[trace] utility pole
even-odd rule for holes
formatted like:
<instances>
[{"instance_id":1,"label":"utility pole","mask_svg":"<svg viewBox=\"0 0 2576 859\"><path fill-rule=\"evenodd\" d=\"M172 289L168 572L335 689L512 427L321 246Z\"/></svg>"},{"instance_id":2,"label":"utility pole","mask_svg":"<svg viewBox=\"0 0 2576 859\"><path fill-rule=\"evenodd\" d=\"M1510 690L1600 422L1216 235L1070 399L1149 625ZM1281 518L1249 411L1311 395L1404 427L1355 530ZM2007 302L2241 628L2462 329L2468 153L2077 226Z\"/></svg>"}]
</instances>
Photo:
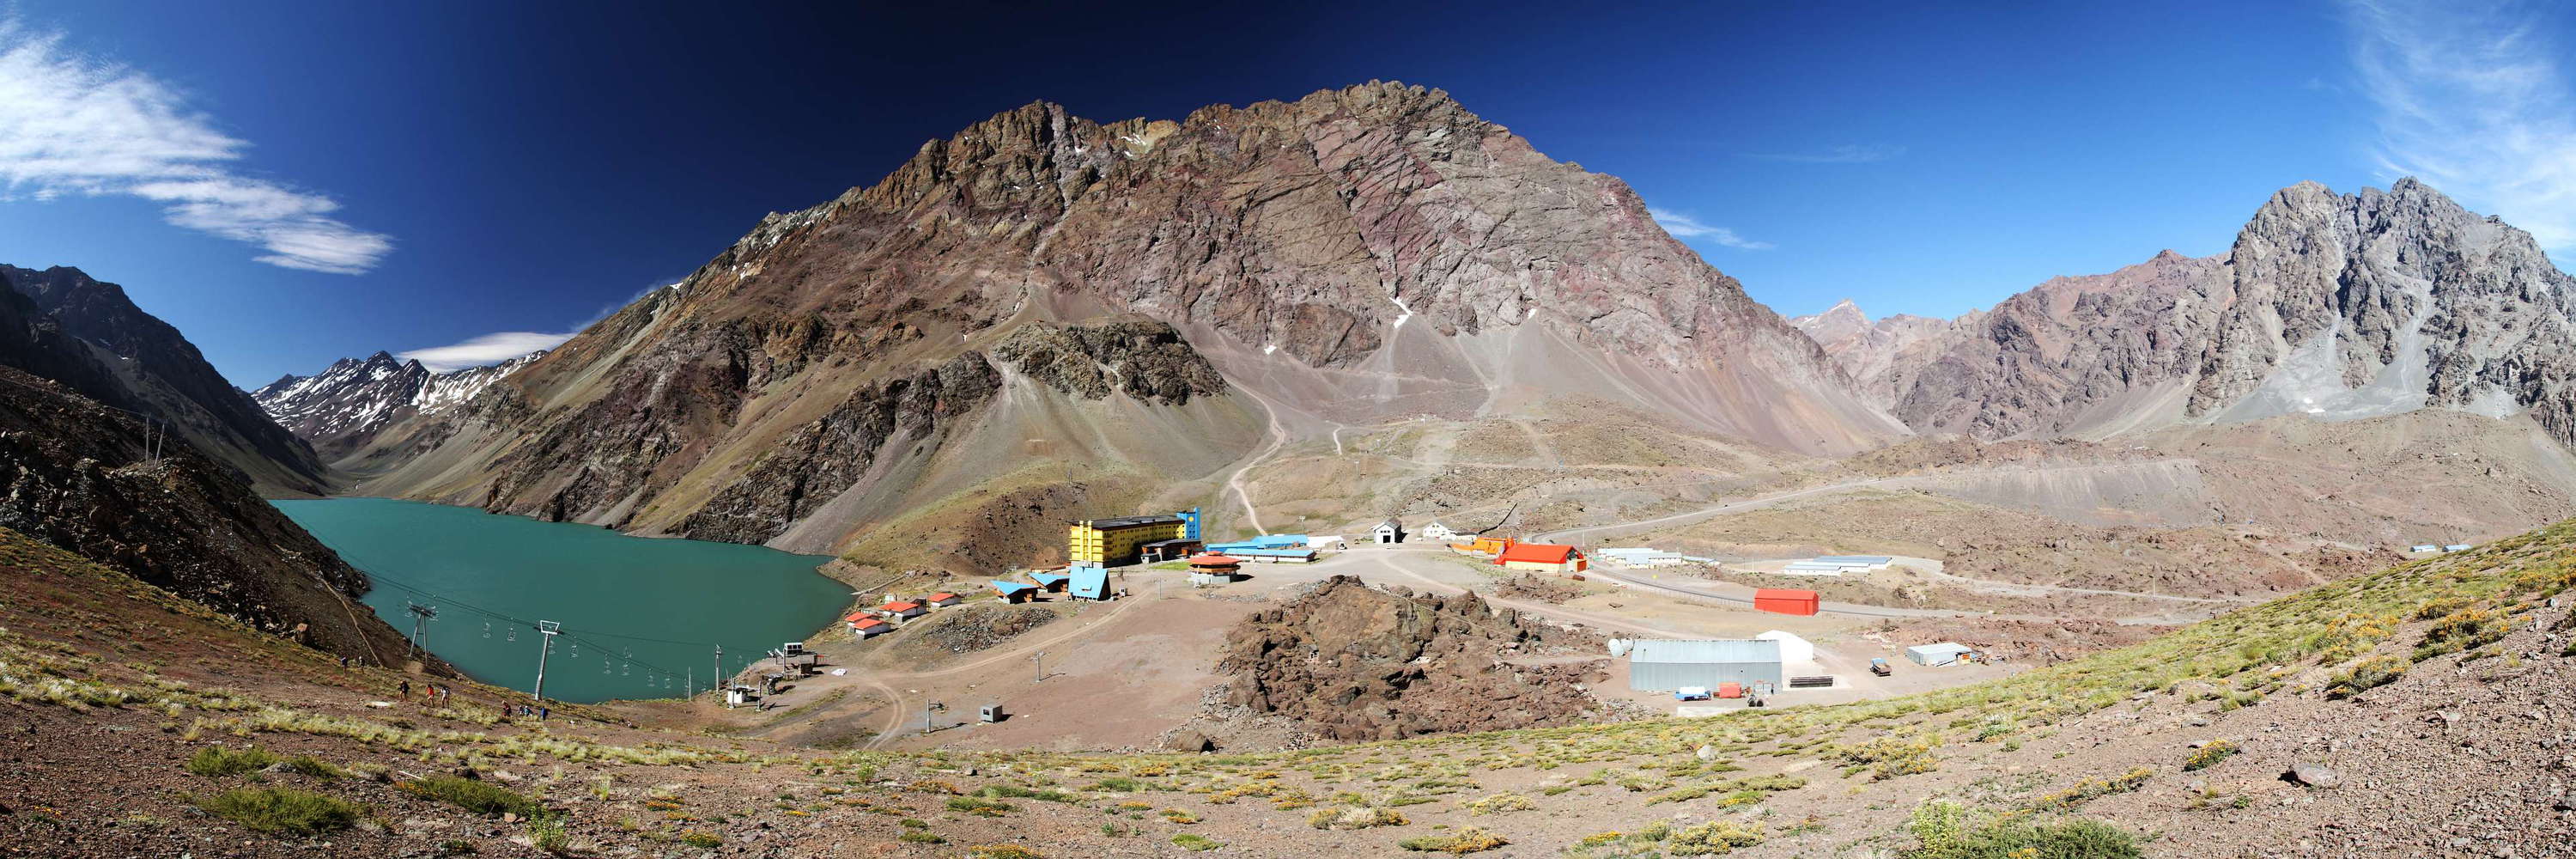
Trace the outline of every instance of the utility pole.
<instances>
[{"instance_id":1,"label":"utility pole","mask_svg":"<svg viewBox=\"0 0 2576 859\"><path fill-rule=\"evenodd\" d=\"M411 638L411 650L413 655L418 655L422 649L421 641L425 622L436 617L436 608L407 601L407 612L414 616L414 628Z\"/></svg>"},{"instance_id":2,"label":"utility pole","mask_svg":"<svg viewBox=\"0 0 2576 859\"><path fill-rule=\"evenodd\" d=\"M722 656L722 645L715 645L714 650L713 669L714 673L711 677L711 686L717 690L720 698L728 691L726 687L730 685L729 680L721 670Z\"/></svg>"},{"instance_id":3,"label":"utility pole","mask_svg":"<svg viewBox=\"0 0 2576 859\"><path fill-rule=\"evenodd\" d=\"M694 668L686 668L686 681L684 687L684 691L687 698L694 698Z\"/></svg>"},{"instance_id":4,"label":"utility pole","mask_svg":"<svg viewBox=\"0 0 2576 859\"><path fill-rule=\"evenodd\" d=\"M544 699L542 694L547 658L550 653L552 639L560 632L560 623L551 621L538 621L537 627L542 636L539 664L534 689L532 693L534 698L541 703Z\"/></svg>"},{"instance_id":5,"label":"utility pole","mask_svg":"<svg viewBox=\"0 0 2576 859\"><path fill-rule=\"evenodd\" d=\"M1043 657L1047 654L1041 650L1032 654L1031 658L1036 667L1036 674L1033 682L1043 681L1045 674L1043 667Z\"/></svg>"}]
</instances>

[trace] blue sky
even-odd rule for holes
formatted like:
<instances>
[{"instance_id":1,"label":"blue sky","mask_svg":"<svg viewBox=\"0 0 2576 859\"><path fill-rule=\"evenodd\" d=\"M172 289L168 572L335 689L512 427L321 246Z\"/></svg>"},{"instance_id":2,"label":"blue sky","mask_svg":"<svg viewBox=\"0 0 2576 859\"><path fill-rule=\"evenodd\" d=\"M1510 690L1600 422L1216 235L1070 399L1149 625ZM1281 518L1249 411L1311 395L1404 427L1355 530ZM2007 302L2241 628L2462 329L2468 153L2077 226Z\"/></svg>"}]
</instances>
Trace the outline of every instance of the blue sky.
<instances>
[{"instance_id":1,"label":"blue sky","mask_svg":"<svg viewBox=\"0 0 2576 859\"><path fill-rule=\"evenodd\" d=\"M1713 4L1616 12L1502 4L1178 6L963 3L935 16L775 4L756 12L626 4L18 3L0 37L0 263L77 266L125 286L245 387L375 350L424 351L517 331L494 345L427 353L460 362L545 342L713 257L767 212L797 209L878 179L925 141L1032 99L1055 100L1090 118L1177 117L1202 104L1283 98L1376 78L1439 86L1554 157L1624 178L1704 257L1783 314L1811 313L1849 296L1872 312L1954 316L2056 275L2104 272L2168 249L2217 254L2272 190L2306 179L2347 191L2410 174L2535 233L2562 258L2576 240L2576 99L2557 59L2576 34L2554 9L2339 2L2260 4Z\"/></svg>"}]
</instances>

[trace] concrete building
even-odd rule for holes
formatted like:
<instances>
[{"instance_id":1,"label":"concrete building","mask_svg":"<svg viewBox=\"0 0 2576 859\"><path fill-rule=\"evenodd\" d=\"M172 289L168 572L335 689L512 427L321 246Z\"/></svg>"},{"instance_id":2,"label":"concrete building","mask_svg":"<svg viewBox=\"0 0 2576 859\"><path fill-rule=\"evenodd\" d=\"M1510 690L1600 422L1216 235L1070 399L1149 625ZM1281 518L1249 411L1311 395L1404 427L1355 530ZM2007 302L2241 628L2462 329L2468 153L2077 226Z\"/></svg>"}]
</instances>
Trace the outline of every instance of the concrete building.
<instances>
[{"instance_id":1,"label":"concrete building","mask_svg":"<svg viewBox=\"0 0 2576 859\"><path fill-rule=\"evenodd\" d=\"M962 602L962 597L957 594L946 592L940 592L931 595L922 602L934 608L953 606Z\"/></svg>"},{"instance_id":2,"label":"concrete building","mask_svg":"<svg viewBox=\"0 0 2576 859\"><path fill-rule=\"evenodd\" d=\"M861 613L850 616L847 621L855 636L862 640L893 631L893 626L881 619Z\"/></svg>"},{"instance_id":3,"label":"concrete building","mask_svg":"<svg viewBox=\"0 0 2576 859\"><path fill-rule=\"evenodd\" d=\"M1582 552L1570 545L1554 544L1515 543L1502 551L1496 558L1496 564L1506 569L1565 574L1580 572L1588 569L1588 562Z\"/></svg>"},{"instance_id":4,"label":"concrete building","mask_svg":"<svg viewBox=\"0 0 2576 859\"><path fill-rule=\"evenodd\" d=\"M895 621L917 617L927 613L928 609L921 603L913 601L892 601L877 607L873 612L880 616Z\"/></svg>"},{"instance_id":5,"label":"concrete building","mask_svg":"<svg viewBox=\"0 0 2576 859\"><path fill-rule=\"evenodd\" d=\"M1236 549L1231 553L1243 560L1268 563L1311 563L1317 559L1318 553L1309 548L1280 548L1276 549Z\"/></svg>"},{"instance_id":6,"label":"concrete building","mask_svg":"<svg viewBox=\"0 0 2576 859\"><path fill-rule=\"evenodd\" d=\"M1784 676L1781 641L1765 639L1746 640L1634 640L1628 647L1630 689L1638 691L1671 691L1686 687L1714 688L1729 682L1750 686L1767 683L1773 689L1783 688Z\"/></svg>"},{"instance_id":7,"label":"concrete building","mask_svg":"<svg viewBox=\"0 0 2576 859\"><path fill-rule=\"evenodd\" d=\"M1405 532L1399 520L1391 518L1382 522L1373 529L1374 541L1380 544L1392 544L1401 542L1404 538Z\"/></svg>"},{"instance_id":8,"label":"concrete building","mask_svg":"<svg viewBox=\"0 0 2576 859\"><path fill-rule=\"evenodd\" d=\"M2436 544L2417 544L2409 547L2409 552L2414 553L2433 553L2439 551L2441 547Z\"/></svg>"},{"instance_id":9,"label":"concrete building","mask_svg":"<svg viewBox=\"0 0 2576 859\"><path fill-rule=\"evenodd\" d=\"M1423 537L1443 542L1455 539L1461 536L1458 532L1442 523L1435 521L1423 527L1420 532Z\"/></svg>"},{"instance_id":10,"label":"concrete building","mask_svg":"<svg viewBox=\"0 0 2576 859\"><path fill-rule=\"evenodd\" d=\"M1120 566L1138 563L1148 545L1200 540L1201 513L1196 507L1167 515L1131 516L1084 520L1073 523L1069 528L1068 556L1070 565L1099 567Z\"/></svg>"}]
</instances>

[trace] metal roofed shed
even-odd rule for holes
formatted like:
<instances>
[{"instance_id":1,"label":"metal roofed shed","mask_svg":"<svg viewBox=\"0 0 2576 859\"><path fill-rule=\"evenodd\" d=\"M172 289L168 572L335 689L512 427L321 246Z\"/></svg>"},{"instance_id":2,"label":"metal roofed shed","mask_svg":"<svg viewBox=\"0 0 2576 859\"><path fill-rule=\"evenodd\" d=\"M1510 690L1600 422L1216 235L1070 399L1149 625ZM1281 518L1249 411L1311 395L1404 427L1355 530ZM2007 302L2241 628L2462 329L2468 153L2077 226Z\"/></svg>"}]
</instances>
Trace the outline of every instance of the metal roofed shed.
<instances>
[{"instance_id":1,"label":"metal roofed shed","mask_svg":"<svg viewBox=\"0 0 2576 859\"><path fill-rule=\"evenodd\" d=\"M1670 691L1687 686L1715 688L1725 683L1751 684L1766 683L1778 688L1784 681L1781 641L1773 640L1666 640L1646 639L1629 642L1630 689L1638 691Z\"/></svg>"},{"instance_id":2,"label":"metal roofed shed","mask_svg":"<svg viewBox=\"0 0 2576 859\"><path fill-rule=\"evenodd\" d=\"M1001 580L991 580L990 585L1006 602L1019 603L1028 601L1040 591L1037 585Z\"/></svg>"},{"instance_id":3,"label":"metal roofed shed","mask_svg":"<svg viewBox=\"0 0 2576 859\"><path fill-rule=\"evenodd\" d=\"M1029 578L1039 587L1050 592L1058 592L1063 590L1071 576L1059 573L1034 572L1029 574Z\"/></svg>"},{"instance_id":4,"label":"metal roofed shed","mask_svg":"<svg viewBox=\"0 0 2576 859\"><path fill-rule=\"evenodd\" d=\"M1073 599L1104 600L1109 598L1108 585L1108 573L1104 568L1094 567L1073 568L1067 590Z\"/></svg>"},{"instance_id":5,"label":"metal roofed shed","mask_svg":"<svg viewBox=\"0 0 2576 859\"><path fill-rule=\"evenodd\" d=\"M1907 658L1915 663L1929 667L1938 667L1956 664L1964 655L1975 652L1974 648L1953 642L1944 642L1932 644L1911 646L1906 649Z\"/></svg>"},{"instance_id":6,"label":"metal roofed shed","mask_svg":"<svg viewBox=\"0 0 2576 859\"><path fill-rule=\"evenodd\" d=\"M1794 615L1811 616L1820 612L1820 595L1813 590L1790 589L1765 589L1757 589L1754 599L1754 607L1761 611Z\"/></svg>"}]
</instances>

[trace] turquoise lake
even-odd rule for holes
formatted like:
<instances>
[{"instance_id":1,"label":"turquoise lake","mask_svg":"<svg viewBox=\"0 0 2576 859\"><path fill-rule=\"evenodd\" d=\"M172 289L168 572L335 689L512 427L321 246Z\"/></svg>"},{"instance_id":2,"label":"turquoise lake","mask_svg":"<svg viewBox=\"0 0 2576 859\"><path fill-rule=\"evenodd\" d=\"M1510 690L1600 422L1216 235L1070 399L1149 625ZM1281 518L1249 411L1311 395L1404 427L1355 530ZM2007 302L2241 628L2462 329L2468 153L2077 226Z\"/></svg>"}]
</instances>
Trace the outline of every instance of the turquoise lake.
<instances>
[{"instance_id":1,"label":"turquoise lake","mask_svg":"<svg viewBox=\"0 0 2576 859\"><path fill-rule=\"evenodd\" d=\"M830 558L792 554L757 546L626 536L605 528L489 514L477 509L382 499L275 500L275 506L375 581L364 602L406 636L414 629L406 604L416 601L438 610L423 632L424 646L482 682L528 691L536 678L541 637L529 623L554 620L563 626L546 667L546 697L575 702L679 696L692 679L703 690L716 669L714 646L722 645L725 671L732 672L786 641L801 640L832 622L851 599L849 587L815 570Z\"/></svg>"}]
</instances>

